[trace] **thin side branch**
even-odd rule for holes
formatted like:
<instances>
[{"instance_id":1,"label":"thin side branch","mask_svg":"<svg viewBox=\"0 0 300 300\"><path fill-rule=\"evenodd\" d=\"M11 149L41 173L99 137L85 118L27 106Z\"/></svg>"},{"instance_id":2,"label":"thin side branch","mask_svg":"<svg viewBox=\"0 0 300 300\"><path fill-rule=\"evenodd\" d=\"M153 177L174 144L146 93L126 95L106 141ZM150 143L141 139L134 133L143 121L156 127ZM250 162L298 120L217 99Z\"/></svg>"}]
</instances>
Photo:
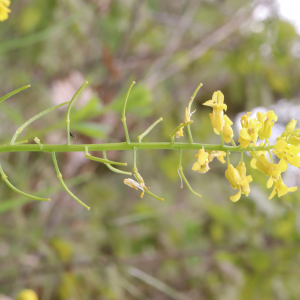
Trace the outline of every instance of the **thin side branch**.
<instances>
[{"instance_id":1,"label":"thin side branch","mask_svg":"<svg viewBox=\"0 0 300 300\"><path fill-rule=\"evenodd\" d=\"M80 204L89 210L90 210L90 207L88 206L75 196L68 188L64 182L62 178L62 174L60 172L57 162L55 154L55 152L52 152L52 156L55 167L57 173L57 177L58 177L61 184L67 193L75 200Z\"/></svg>"},{"instance_id":2,"label":"thin side branch","mask_svg":"<svg viewBox=\"0 0 300 300\"><path fill-rule=\"evenodd\" d=\"M19 190L10 183L7 176L4 172L0 164L0 171L2 178L2 179L11 189L17 193L22 195L26 197L34 200L43 201L50 201L50 199L48 198L42 198L30 195Z\"/></svg>"}]
</instances>

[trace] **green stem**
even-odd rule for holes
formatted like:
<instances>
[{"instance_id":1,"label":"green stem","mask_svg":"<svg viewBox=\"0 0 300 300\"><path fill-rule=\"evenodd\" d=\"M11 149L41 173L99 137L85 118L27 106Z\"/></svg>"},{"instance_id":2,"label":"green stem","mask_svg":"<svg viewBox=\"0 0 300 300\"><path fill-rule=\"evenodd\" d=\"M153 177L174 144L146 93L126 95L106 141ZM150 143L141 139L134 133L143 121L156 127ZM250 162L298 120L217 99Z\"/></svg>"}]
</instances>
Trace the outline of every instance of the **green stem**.
<instances>
[{"instance_id":1,"label":"green stem","mask_svg":"<svg viewBox=\"0 0 300 300\"><path fill-rule=\"evenodd\" d=\"M188 181L183 172L182 163L182 150L179 150L179 160L178 171L181 177L190 191L195 195L199 197L201 197L203 196L199 194L193 190Z\"/></svg>"},{"instance_id":2,"label":"green stem","mask_svg":"<svg viewBox=\"0 0 300 300\"><path fill-rule=\"evenodd\" d=\"M105 163L106 166L112 171L116 173L127 175L132 175L132 173L130 172L126 172L115 168L110 165L111 164ZM107 151L103 151L103 156L106 160L107 159L106 152Z\"/></svg>"},{"instance_id":3,"label":"green stem","mask_svg":"<svg viewBox=\"0 0 300 300\"><path fill-rule=\"evenodd\" d=\"M191 111L190 113L191 109L191 108L193 101L195 98L197 94L197 93L199 90L203 85L204 84L200 83L194 92L190 100L188 107L188 113L190 117ZM189 123L187 127L190 143L193 143L193 141L190 125Z\"/></svg>"},{"instance_id":4,"label":"green stem","mask_svg":"<svg viewBox=\"0 0 300 300\"><path fill-rule=\"evenodd\" d=\"M127 163L116 162L105 159L100 158L92 156L88 153L88 146L85 146L85 157L91 160L99 162L106 164L112 164L116 165L127 166Z\"/></svg>"},{"instance_id":5,"label":"green stem","mask_svg":"<svg viewBox=\"0 0 300 300\"><path fill-rule=\"evenodd\" d=\"M243 156L244 152L241 152L241 162L243 162Z\"/></svg>"},{"instance_id":6,"label":"green stem","mask_svg":"<svg viewBox=\"0 0 300 300\"><path fill-rule=\"evenodd\" d=\"M236 145L233 139L230 137L230 140L233 146L237 146Z\"/></svg>"},{"instance_id":7,"label":"green stem","mask_svg":"<svg viewBox=\"0 0 300 300\"><path fill-rule=\"evenodd\" d=\"M27 121L20 127L18 128L11 141L10 143L12 146L15 142L20 133L30 124L39 118L52 111L56 109L69 103L70 102L67 102L60 104L47 109L31 118Z\"/></svg>"},{"instance_id":8,"label":"green stem","mask_svg":"<svg viewBox=\"0 0 300 300\"><path fill-rule=\"evenodd\" d=\"M228 167L230 164L229 151L227 150L226 153L227 163Z\"/></svg>"},{"instance_id":9,"label":"green stem","mask_svg":"<svg viewBox=\"0 0 300 300\"><path fill-rule=\"evenodd\" d=\"M77 96L88 82L89 81L85 81L85 82L77 91L74 95L69 104L66 115L66 121L67 137L67 145L70 145L70 113L71 107L73 102Z\"/></svg>"},{"instance_id":10,"label":"green stem","mask_svg":"<svg viewBox=\"0 0 300 300\"><path fill-rule=\"evenodd\" d=\"M30 87L31 87L31 85L27 85L25 86L20 88L1 97L0 99L0 103L7 99L8 98Z\"/></svg>"},{"instance_id":11,"label":"green stem","mask_svg":"<svg viewBox=\"0 0 300 300\"><path fill-rule=\"evenodd\" d=\"M17 193L22 195L28 198L30 198L34 200L45 201L50 201L50 199L48 198L42 198L30 195L19 190L12 185L7 178L7 177L2 168L0 164L0 171L2 178L2 179L11 189Z\"/></svg>"},{"instance_id":12,"label":"green stem","mask_svg":"<svg viewBox=\"0 0 300 300\"><path fill-rule=\"evenodd\" d=\"M224 141L223 134L224 133L220 132L221 144L221 146L224 146Z\"/></svg>"},{"instance_id":13,"label":"green stem","mask_svg":"<svg viewBox=\"0 0 300 300\"><path fill-rule=\"evenodd\" d=\"M62 178L62 174L60 172L57 162L55 154L55 152L52 152L52 156L56 171L58 177L61 184L67 193L80 204L89 210L90 208L74 195L68 188L65 184Z\"/></svg>"},{"instance_id":14,"label":"green stem","mask_svg":"<svg viewBox=\"0 0 300 300\"><path fill-rule=\"evenodd\" d=\"M274 163L273 160L270 150L268 150L268 151L272 165Z\"/></svg>"},{"instance_id":15,"label":"green stem","mask_svg":"<svg viewBox=\"0 0 300 300\"><path fill-rule=\"evenodd\" d=\"M130 86L127 92L126 97L124 101L124 103L122 113L122 117L121 121L122 120L125 132L126 138L127 143L130 143L130 139L127 127L126 120L125 111L126 113L126 106L129 95L132 88L135 83L135 81L133 81Z\"/></svg>"},{"instance_id":16,"label":"green stem","mask_svg":"<svg viewBox=\"0 0 300 300\"><path fill-rule=\"evenodd\" d=\"M137 171L137 165L136 161L137 153L137 147L134 147L133 150L133 172L136 168Z\"/></svg>"},{"instance_id":17,"label":"green stem","mask_svg":"<svg viewBox=\"0 0 300 300\"><path fill-rule=\"evenodd\" d=\"M138 139L139 143L141 143L143 138L154 128L157 124L163 120L163 118L158 119L156 122L155 122L145 131L140 135L139 134Z\"/></svg>"},{"instance_id":18,"label":"green stem","mask_svg":"<svg viewBox=\"0 0 300 300\"><path fill-rule=\"evenodd\" d=\"M258 160L258 156L255 149L252 150L256 159L257 160Z\"/></svg>"},{"instance_id":19,"label":"green stem","mask_svg":"<svg viewBox=\"0 0 300 300\"><path fill-rule=\"evenodd\" d=\"M140 175L139 175L136 162L137 153L137 149L135 146L133 149L133 172L139 184L143 183L142 182L140 179ZM152 193L146 188L144 188L144 192L158 200L163 201L164 201L164 199L159 197Z\"/></svg>"},{"instance_id":20,"label":"green stem","mask_svg":"<svg viewBox=\"0 0 300 300\"><path fill-rule=\"evenodd\" d=\"M174 137L175 137L177 131L182 128L192 123L193 123L192 119L191 121L184 123L182 123L176 127L170 135L171 139Z\"/></svg>"},{"instance_id":21,"label":"green stem","mask_svg":"<svg viewBox=\"0 0 300 300\"><path fill-rule=\"evenodd\" d=\"M24 141L19 141L14 143L14 145L28 143L28 140L22 140ZM11 144L9 143L5 144L0 146L6 146Z\"/></svg>"},{"instance_id":22,"label":"green stem","mask_svg":"<svg viewBox=\"0 0 300 300\"><path fill-rule=\"evenodd\" d=\"M171 150L199 150L204 146L206 150L221 151L239 152L252 151L254 150L259 151L265 151L269 150L274 149L274 145L266 146L249 146L246 148L242 148L239 146L216 145L210 144L192 143L194 144L186 143L176 143L172 146L173 145L169 142L137 143L132 143L128 144L125 142L121 143L93 144L76 144L72 145L60 144L43 144L43 149L40 149L38 145L34 144L28 144L10 145L0 146L0 153L17 152L84 152L86 146L91 151L101 151L124 150L142 149Z\"/></svg>"}]
</instances>

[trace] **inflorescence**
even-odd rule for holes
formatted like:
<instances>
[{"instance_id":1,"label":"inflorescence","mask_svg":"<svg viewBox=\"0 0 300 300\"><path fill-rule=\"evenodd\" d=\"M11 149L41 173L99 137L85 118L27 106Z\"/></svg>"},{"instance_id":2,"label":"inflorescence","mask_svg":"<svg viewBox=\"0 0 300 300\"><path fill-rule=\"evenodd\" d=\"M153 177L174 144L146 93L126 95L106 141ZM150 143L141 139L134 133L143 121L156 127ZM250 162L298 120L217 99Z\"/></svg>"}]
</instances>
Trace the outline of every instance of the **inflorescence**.
<instances>
[{"instance_id":1,"label":"inflorescence","mask_svg":"<svg viewBox=\"0 0 300 300\"><path fill-rule=\"evenodd\" d=\"M250 112L241 117L241 128L238 139L239 145L236 145L233 139L232 121L224 113L227 109L224 99L224 95L219 91L214 92L211 100L206 101L203 105L211 107L213 112L209 114L214 132L220 136L220 145L213 145L198 143L194 143L190 126L193 122L191 108L194 99L202 84L198 86L191 98L185 112L185 120L176 127L170 135L171 142L161 142L145 143L141 141L163 118L158 119L144 132L138 136L138 142L131 142L127 127L125 114L127 101L131 90L135 82L130 85L124 101L121 120L123 124L126 138L126 142L116 143L81 145L80 144L72 145L69 137L75 137L70 130L70 112L73 101L87 83L86 81L78 90L70 101L50 108L34 116L17 129L10 143L0 146L0 152L15 152L26 151L51 153L57 176L62 186L69 195L79 203L88 209L91 209L74 195L65 184L56 159L56 152L67 152L82 151L87 159L103 163L112 171L124 175L134 175L135 179L127 178L123 182L130 187L142 191L141 198L145 193L163 202L164 199L153 194L146 185L143 178L138 172L136 160L138 149L161 149L178 150L179 155L178 172L181 182L181 189L183 180L192 193L200 197L203 197L193 190L183 172L182 163L182 151L186 149L198 150L196 162L192 165L192 170L205 173L210 169L209 163L215 158L228 165L225 175L233 189L237 189L239 193L229 198L234 202L238 201L242 194L248 196L250 192L250 182L252 182L252 176L247 174L246 166L243 157L244 152L248 152L252 157L250 166L268 176L267 188L274 188L269 198L270 200L276 194L280 197L297 189L297 187L287 187L283 182L280 174L287 170L287 163L300 169L300 129L295 129L297 123L294 119L289 122L284 131L277 139L275 145L270 145L269 141L274 123L278 119L274 112L270 110L266 113L258 112L255 118L250 118ZM67 144L53 145L42 144L37 136L34 140L35 144L25 144L29 141L16 141L20 133L32 122L57 108L68 104L66 116L66 130ZM127 163L115 162L107 159L106 152L110 150L133 150L133 172L123 171L111 165L127 166ZM3 181L16 192L26 197L36 200L49 201L50 199L33 196L19 190L12 185L0 164L0 171ZM230 152L240 152L242 158L235 168L230 162ZM189 138L189 143L179 143L175 141L183 135L186 126ZM15 94L29 87L29 85L12 92L0 98L0 103ZM89 151L103 151L103 158L92 156ZM276 165L273 161L271 151L280 159ZM262 141L257 145L258 137Z\"/></svg>"}]
</instances>

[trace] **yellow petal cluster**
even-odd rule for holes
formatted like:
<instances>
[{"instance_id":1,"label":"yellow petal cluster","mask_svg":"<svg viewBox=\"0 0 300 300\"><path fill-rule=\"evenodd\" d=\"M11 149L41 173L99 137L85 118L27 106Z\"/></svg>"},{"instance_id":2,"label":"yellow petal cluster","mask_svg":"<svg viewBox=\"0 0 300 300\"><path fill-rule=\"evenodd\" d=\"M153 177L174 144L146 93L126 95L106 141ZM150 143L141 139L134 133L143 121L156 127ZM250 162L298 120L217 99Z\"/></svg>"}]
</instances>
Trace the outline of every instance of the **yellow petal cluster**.
<instances>
[{"instance_id":1,"label":"yellow petal cluster","mask_svg":"<svg viewBox=\"0 0 300 300\"><path fill-rule=\"evenodd\" d=\"M214 109L213 110L212 114L209 114L210 116L212 126L219 132L222 132L225 125L224 114L224 109L226 112L227 108L226 104L224 104L224 95L219 91L215 91L213 95L211 100L206 101L203 105L212 107Z\"/></svg>"},{"instance_id":2,"label":"yellow petal cluster","mask_svg":"<svg viewBox=\"0 0 300 300\"><path fill-rule=\"evenodd\" d=\"M257 119L262 125L261 129L258 131L258 135L261 140L269 139L271 135L273 126L274 126L274 121L277 121L278 119L277 115L273 112L275 111L269 111L265 114L261 113L262 112L257 113Z\"/></svg>"},{"instance_id":3,"label":"yellow petal cluster","mask_svg":"<svg viewBox=\"0 0 300 300\"><path fill-rule=\"evenodd\" d=\"M185 118L184 122L180 123L180 125L182 125L186 123L191 121L190 116L191 118L191 116L195 111L195 110L191 113L190 114L188 108L186 108L185 111ZM175 136L176 134L176 138L178 138L182 136L184 136L183 133L183 127L181 127L178 131L177 129Z\"/></svg>"},{"instance_id":4,"label":"yellow petal cluster","mask_svg":"<svg viewBox=\"0 0 300 300\"><path fill-rule=\"evenodd\" d=\"M220 162L225 163L225 161L224 157L226 156L226 152L222 151L205 151L204 149L200 149L196 155L197 160L193 165L192 170L197 171L200 173L206 173L210 168L208 164L215 158L217 158Z\"/></svg>"},{"instance_id":5,"label":"yellow petal cluster","mask_svg":"<svg viewBox=\"0 0 300 300\"><path fill-rule=\"evenodd\" d=\"M222 151L208 151L210 150L206 151L208 154L208 159L210 163L214 158L217 158L221 163L225 163L225 161L224 157L226 156L226 152Z\"/></svg>"},{"instance_id":6,"label":"yellow petal cluster","mask_svg":"<svg viewBox=\"0 0 300 300\"><path fill-rule=\"evenodd\" d=\"M284 160L289 163L289 164L299 168L300 166L300 157L298 154L300 151L300 149L297 147L296 146L287 144L285 141L281 140L278 140L275 145L275 149L273 152L276 156L282 160Z\"/></svg>"},{"instance_id":7,"label":"yellow petal cluster","mask_svg":"<svg viewBox=\"0 0 300 300\"><path fill-rule=\"evenodd\" d=\"M230 197L231 201L235 202L239 200L241 196L241 194L246 194L244 195L248 196L250 192L250 188L249 183L252 182L252 176L250 175L246 176L246 170L245 163L241 161L235 169L232 164L229 164L228 168L225 172L225 176L229 181L233 189L238 189L238 193L235 195Z\"/></svg>"},{"instance_id":8,"label":"yellow petal cluster","mask_svg":"<svg viewBox=\"0 0 300 300\"><path fill-rule=\"evenodd\" d=\"M208 165L209 161L208 156L209 158L209 153L204 150L205 149L200 149L196 155L197 160L194 164L192 168L192 170L197 171L200 173L206 173L210 168Z\"/></svg>"},{"instance_id":9,"label":"yellow petal cluster","mask_svg":"<svg viewBox=\"0 0 300 300\"><path fill-rule=\"evenodd\" d=\"M10 0L0 0L0 21L4 21L8 19L8 14L12 11L8 8L10 5Z\"/></svg>"},{"instance_id":10,"label":"yellow petal cluster","mask_svg":"<svg viewBox=\"0 0 300 300\"><path fill-rule=\"evenodd\" d=\"M281 178L275 182L274 181L274 185L273 183L274 188L269 198L270 199L272 199L276 193L277 195L278 193L278 197L280 197L288 193L289 192L293 192L297 190L297 187L293 187L289 188L284 184Z\"/></svg>"},{"instance_id":11,"label":"yellow petal cluster","mask_svg":"<svg viewBox=\"0 0 300 300\"><path fill-rule=\"evenodd\" d=\"M263 155L267 156L266 155L266 151L256 151L256 155L255 154L253 151L249 151L249 152L252 157L252 161L251 159L250 165L252 168L257 169L256 164L257 161L256 156L260 157L258 156ZM263 146L263 141L262 143L258 146Z\"/></svg>"},{"instance_id":12,"label":"yellow petal cluster","mask_svg":"<svg viewBox=\"0 0 300 300\"><path fill-rule=\"evenodd\" d=\"M233 138L233 131L231 127L232 124L233 126L233 123L227 115L224 115L223 120L224 118L224 123L223 132L222 130L224 140L226 143L230 143L232 138ZM221 133L214 128L214 132L219 135ZM212 123L212 114L210 114L211 121Z\"/></svg>"},{"instance_id":13,"label":"yellow petal cluster","mask_svg":"<svg viewBox=\"0 0 300 300\"><path fill-rule=\"evenodd\" d=\"M273 182L275 182L280 179L280 177L281 173L286 171L287 167L287 164L285 160L280 160L278 164L276 164L270 163L266 156L266 155L263 154L258 157L256 164L257 169L260 171L265 175L270 177L267 183L267 187L270 188L273 184Z\"/></svg>"},{"instance_id":14,"label":"yellow petal cluster","mask_svg":"<svg viewBox=\"0 0 300 300\"><path fill-rule=\"evenodd\" d=\"M249 121L249 116L251 112L248 112L247 114L241 117L241 124L242 128L239 133L239 138L238 140L242 148L246 148L249 146L250 142L256 143L256 142L258 138L258 133L261 128L263 124L256 119L252 118Z\"/></svg>"},{"instance_id":15,"label":"yellow petal cluster","mask_svg":"<svg viewBox=\"0 0 300 300\"><path fill-rule=\"evenodd\" d=\"M178 138L182 136L184 136L183 133L183 127L181 127L178 131L177 129L175 136L176 134L176 138Z\"/></svg>"}]
</instances>

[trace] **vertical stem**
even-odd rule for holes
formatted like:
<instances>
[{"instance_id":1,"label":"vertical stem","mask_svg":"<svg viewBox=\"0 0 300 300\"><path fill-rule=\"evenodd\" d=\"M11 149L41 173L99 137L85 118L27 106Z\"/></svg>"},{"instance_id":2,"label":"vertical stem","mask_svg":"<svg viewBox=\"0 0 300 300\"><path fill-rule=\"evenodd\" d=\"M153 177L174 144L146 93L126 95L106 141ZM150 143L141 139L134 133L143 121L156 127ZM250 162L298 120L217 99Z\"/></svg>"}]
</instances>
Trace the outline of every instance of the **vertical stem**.
<instances>
[{"instance_id":1,"label":"vertical stem","mask_svg":"<svg viewBox=\"0 0 300 300\"><path fill-rule=\"evenodd\" d=\"M87 80L77 91L74 95L70 102L69 103L68 110L67 108L66 121L67 137L67 145L70 145L70 114L71 106L76 97L88 82Z\"/></svg>"},{"instance_id":2,"label":"vertical stem","mask_svg":"<svg viewBox=\"0 0 300 300\"><path fill-rule=\"evenodd\" d=\"M183 180L190 191L195 195L199 197L201 197L203 196L193 190L188 181L183 172L182 163L182 151L180 148L179 153L179 159L178 172L181 179L181 182L183 178ZM181 183L181 189L182 187L182 182Z\"/></svg>"},{"instance_id":3,"label":"vertical stem","mask_svg":"<svg viewBox=\"0 0 300 300\"><path fill-rule=\"evenodd\" d=\"M134 173L137 169L136 164L136 155L137 149L138 148L134 147L133 152L133 168L134 172L133 170Z\"/></svg>"},{"instance_id":4,"label":"vertical stem","mask_svg":"<svg viewBox=\"0 0 300 300\"><path fill-rule=\"evenodd\" d=\"M79 199L70 191L66 185L63 180L62 175L60 172L56 158L55 153L56 152L52 152L52 156L54 164L56 170L57 176L61 184L67 193L75 200L80 204L89 210L90 210L90 207L88 206Z\"/></svg>"},{"instance_id":5,"label":"vertical stem","mask_svg":"<svg viewBox=\"0 0 300 300\"><path fill-rule=\"evenodd\" d=\"M224 133L220 132L221 144L221 146L224 146L224 141L223 134Z\"/></svg>"},{"instance_id":6,"label":"vertical stem","mask_svg":"<svg viewBox=\"0 0 300 300\"><path fill-rule=\"evenodd\" d=\"M122 115L122 119L120 120L122 120L125 132L126 138L127 143L130 143L130 140L128 131L126 122L126 118L125 114L126 110L126 106L129 95L132 88L135 83L135 81L133 81L130 86L127 92L123 107Z\"/></svg>"},{"instance_id":7,"label":"vertical stem","mask_svg":"<svg viewBox=\"0 0 300 300\"><path fill-rule=\"evenodd\" d=\"M227 161L228 167L230 164L229 153L228 149L226 152Z\"/></svg>"},{"instance_id":8,"label":"vertical stem","mask_svg":"<svg viewBox=\"0 0 300 300\"><path fill-rule=\"evenodd\" d=\"M178 168L180 168L182 165L182 149L180 149L179 152L179 164Z\"/></svg>"},{"instance_id":9,"label":"vertical stem","mask_svg":"<svg viewBox=\"0 0 300 300\"><path fill-rule=\"evenodd\" d=\"M204 84L200 83L194 92L190 100L188 108L188 113L190 117L191 112L190 112L193 101L197 94L197 93L199 90L203 85ZM191 131L190 125L190 123L187 127L188 134L190 142L191 143L193 143L193 139Z\"/></svg>"},{"instance_id":10,"label":"vertical stem","mask_svg":"<svg viewBox=\"0 0 300 300\"><path fill-rule=\"evenodd\" d=\"M243 162L243 157L244 151L241 151L241 162Z\"/></svg>"},{"instance_id":11,"label":"vertical stem","mask_svg":"<svg viewBox=\"0 0 300 300\"><path fill-rule=\"evenodd\" d=\"M272 155L270 150L268 150L268 153L270 157L271 162L273 165L273 160Z\"/></svg>"}]
</instances>

